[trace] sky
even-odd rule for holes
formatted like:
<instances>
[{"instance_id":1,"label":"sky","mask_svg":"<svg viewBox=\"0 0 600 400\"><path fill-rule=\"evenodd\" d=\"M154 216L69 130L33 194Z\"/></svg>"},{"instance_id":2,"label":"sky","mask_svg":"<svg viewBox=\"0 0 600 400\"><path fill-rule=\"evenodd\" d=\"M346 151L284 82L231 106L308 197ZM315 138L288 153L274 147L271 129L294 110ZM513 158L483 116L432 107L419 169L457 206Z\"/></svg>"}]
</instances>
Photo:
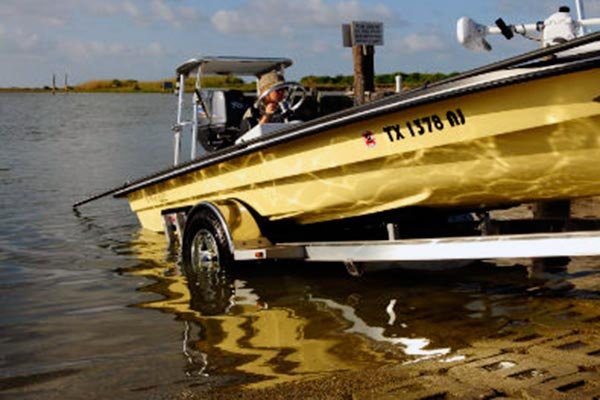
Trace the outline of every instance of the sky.
<instances>
[{"instance_id":1,"label":"sky","mask_svg":"<svg viewBox=\"0 0 600 400\"><path fill-rule=\"evenodd\" d=\"M231 55L236 56L286 57L294 59L294 65L287 71L287 78L295 80L307 75L352 74L351 49L342 47L341 24L353 21L380 21L384 23L384 45L375 48L375 73L412 72L447 72L462 71L536 48L536 43L518 37L508 42L501 36L489 38L494 50L489 53L475 53L464 48L456 41L456 21L462 16L468 16L479 22L490 25L500 16L508 23L528 23L545 19L561 5L570 5L575 15L574 1L563 0L374 0L51 0L0 0L0 87L38 87L51 84L52 74L56 74L61 84L66 73L71 85L95 79L122 79L159 80L173 77L175 68L186 60L203 56ZM588 17L600 17L600 0L586 0L585 9Z\"/></svg>"}]
</instances>

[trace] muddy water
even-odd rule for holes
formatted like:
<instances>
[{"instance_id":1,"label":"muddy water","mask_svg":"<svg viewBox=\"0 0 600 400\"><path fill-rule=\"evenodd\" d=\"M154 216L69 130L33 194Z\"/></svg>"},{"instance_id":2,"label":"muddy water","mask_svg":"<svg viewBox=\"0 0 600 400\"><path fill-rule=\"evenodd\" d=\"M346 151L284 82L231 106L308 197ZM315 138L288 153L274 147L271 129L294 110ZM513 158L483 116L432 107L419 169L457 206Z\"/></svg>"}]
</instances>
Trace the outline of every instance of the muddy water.
<instances>
[{"instance_id":1,"label":"muddy water","mask_svg":"<svg viewBox=\"0 0 600 400\"><path fill-rule=\"evenodd\" d=\"M525 267L509 263L500 269L484 263L451 273L410 274L403 272L376 274L357 279L349 278L341 266L284 264L262 267L212 279L210 285L189 287L179 273L176 256L166 251L162 236L140 230L124 201L110 199L100 200L73 212L70 205L81 198L168 165L172 159L170 129L176 99L167 95L84 95L0 94L0 299L0 395L15 398L164 398L188 390L209 394L234 385L255 388L353 370L366 371L382 365L397 365L425 359L451 360L479 339L509 332L534 332L540 327L561 329L570 326L572 317L588 321L587 329L599 329L600 261L594 257L572 263L564 277L576 287L567 293L546 294L536 282L527 280Z\"/></svg>"}]
</instances>

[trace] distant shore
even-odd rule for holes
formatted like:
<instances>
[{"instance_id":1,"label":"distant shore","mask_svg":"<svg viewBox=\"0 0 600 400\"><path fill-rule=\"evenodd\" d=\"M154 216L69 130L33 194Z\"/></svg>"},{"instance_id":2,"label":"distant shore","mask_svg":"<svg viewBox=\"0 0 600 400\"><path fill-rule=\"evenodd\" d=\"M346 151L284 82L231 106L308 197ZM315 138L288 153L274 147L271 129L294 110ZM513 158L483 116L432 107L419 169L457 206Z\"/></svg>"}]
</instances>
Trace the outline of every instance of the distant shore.
<instances>
[{"instance_id":1,"label":"distant shore","mask_svg":"<svg viewBox=\"0 0 600 400\"><path fill-rule=\"evenodd\" d=\"M67 91L63 88L56 88L54 92L55 94L76 93L173 93L172 89L169 91L161 90L144 90L110 89L89 89L69 88ZM52 89L38 88L26 88L12 87L10 88L0 88L0 93L46 93L51 94L53 93Z\"/></svg>"},{"instance_id":2,"label":"distant shore","mask_svg":"<svg viewBox=\"0 0 600 400\"><path fill-rule=\"evenodd\" d=\"M133 79L118 79L92 80L76 85L64 87L57 87L53 90L52 86L36 87L0 87L0 93L5 92L53 93L62 93L66 92L87 93L173 93L176 86L174 77L157 81L141 81ZM457 74L431 73L409 73L395 72L397 73L375 75L375 84L378 90L386 90L395 88L395 76L399 74L402 78L402 84L404 88L408 89L424 85L447 78ZM310 89L340 91L350 89L353 85L353 77L349 75L323 76L310 75L300 79L300 83ZM253 82L246 82L235 76L210 76L202 79L202 88L218 88L235 89L245 91L253 91L256 87ZM186 84L186 91L193 91L193 85L191 78Z\"/></svg>"}]
</instances>

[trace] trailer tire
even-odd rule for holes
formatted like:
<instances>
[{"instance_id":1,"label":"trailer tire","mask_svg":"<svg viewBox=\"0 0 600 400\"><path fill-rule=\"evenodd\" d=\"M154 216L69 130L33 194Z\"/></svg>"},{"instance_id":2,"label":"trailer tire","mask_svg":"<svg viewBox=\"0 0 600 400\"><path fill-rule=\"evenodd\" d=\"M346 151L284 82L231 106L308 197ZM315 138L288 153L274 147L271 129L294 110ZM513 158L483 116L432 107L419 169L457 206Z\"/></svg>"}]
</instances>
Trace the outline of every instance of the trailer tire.
<instances>
[{"instance_id":1,"label":"trailer tire","mask_svg":"<svg viewBox=\"0 0 600 400\"><path fill-rule=\"evenodd\" d=\"M184 231L182 247L182 262L185 275L189 279L197 277L199 272L203 272L209 270L216 272L224 272L233 267L234 261L233 256L224 226L214 212L208 209L202 209L189 216Z\"/></svg>"},{"instance_id":2,"label":"trailer tire","mask_svg":"<svg viewBox=\"0 0 600 400\"><path fill-rule=\"evenodd\" d=\"M189 216L185 226L181 251L182 268L187 280L188 288L190 292L190 308L204 315L221 315L226 313L231 304L230 300L233 294L233 286L229 274L233 267L234 261L224 226L212 210L204 208L194 212Z\"/></svg>"}]
</instances>

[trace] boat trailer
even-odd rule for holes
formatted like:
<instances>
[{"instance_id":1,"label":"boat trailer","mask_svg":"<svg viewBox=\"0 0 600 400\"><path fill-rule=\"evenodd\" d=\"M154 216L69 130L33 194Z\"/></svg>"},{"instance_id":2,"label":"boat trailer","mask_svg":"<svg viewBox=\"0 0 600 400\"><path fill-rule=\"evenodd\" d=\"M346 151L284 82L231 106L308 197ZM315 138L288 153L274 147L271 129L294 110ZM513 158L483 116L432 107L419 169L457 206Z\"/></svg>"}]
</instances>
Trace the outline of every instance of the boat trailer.
<instances>
[{"instance_id":1,"label":"boat trailer","mask_svg":"<svg viewBox=\"0 0 600 400\"><path fill-rule=\"evenodd\" d=\"M271 259L294 259L312 262L394 262L417 261L436 261L529 258L567 257L600 255L600 232L595 231L504 235L438 238L395 240L382 241L284 243L262 248L235 250L234 257L236 261Z\"/></svg>"},{"instance_id":2,"label":"boat trailer","mask_svg":"<svg viewBox=\"0 0 600 400\"><path fill-rule=\"evenodd\" d=\"M482 235L398 239L398 225L386 224L388 240L318 241L272 242L264 236L252 213L242 204L233 199L221 202L200 204L200 207L214 214L224 229L232 259L236 264L270 260L293 260L303 262L332 262L343 263L351 275L360 277L368 265L378 265L378 269L399 268L417 270L438 270L455 268L479 260L519 259L526 258L535 259L592 256L600 256L600 224L594 220L588 220L588 224L580 225L583 230L569 231L525 233L497 233L499 229L481 230ZM182 245L186 229L186 221L194 210L179 210L171 213L164 213L165 233L169 246ZM490 220L481 222L490 225Z\"/></svg>"}]
</instances>

